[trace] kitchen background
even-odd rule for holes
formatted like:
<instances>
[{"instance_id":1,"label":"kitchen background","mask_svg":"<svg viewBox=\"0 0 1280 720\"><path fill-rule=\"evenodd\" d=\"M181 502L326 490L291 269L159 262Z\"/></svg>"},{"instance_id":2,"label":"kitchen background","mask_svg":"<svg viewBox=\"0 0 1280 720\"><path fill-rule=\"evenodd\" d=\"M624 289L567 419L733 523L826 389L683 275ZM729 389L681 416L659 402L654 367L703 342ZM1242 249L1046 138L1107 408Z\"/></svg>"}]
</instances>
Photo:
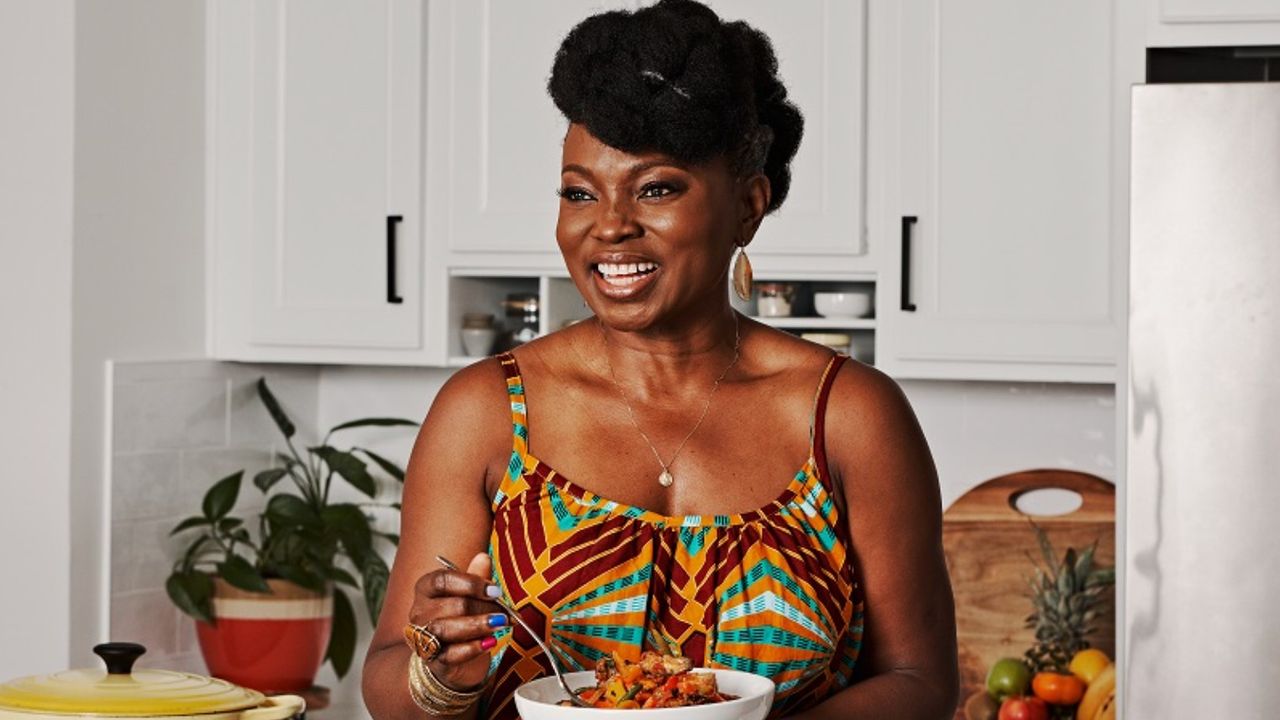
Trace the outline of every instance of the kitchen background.
<instances>
[{"instance_id":1,"label":"kitchen background","mask_svg":"<svg viewBox=\"0 0 1280 720\"><path fill-rule=\"evenodd\" d=\"M1 264L0 434L8 477L0 485L0 678L95 663L87 648L105 638L142 640L153 664L203 671L190 622L168 603L162 587L174 549L164 535L217 476L268 460L276 437L249 384L265 375L305 433L357 416L421 417L457 359L458 322L478 287L492 295L492 313L507 290L558 286L547 217L554 172L525 152L502 124L484 141L466 131L488 108L471 54L524 43L541 51L596 3L433 2L392 51L426 56L425 98L406 111L427 126L419 153L358 171L427 186L404 203L400 279L409 317L351 313L352 324L385 330L375 339L306 339L343 327L303 308L261 307L262 248L275 248L240 204L247 179L272 170L246 164L248 145L234 111L256 87L246 57L270 58L272 36L236 33L277 16L272 3L243 0L4 0L0 5L0 227L5 259ZM777 36L784 74L809 98L808 164L796 183L824 200L778 218L786 232L809 233L793 254L786 237L764 237L756 271L766 279L875 284L877 315L861 332L874 333L876 364L899 379L921 420L938 464L945 505L992 476L1043 466L1094 473L1123 487L1124 367L1129 86L1143 78L1144 47L1160 45L1234 45L1280 43L1280 8L1261 0L1114 0L1031 8L1015 1L812 2L785 18L764 2L714 3L729 16L737 5ZM521 53L495 53L499 103L540 102L541 85L515 85ZM339 684L327 668L319 681L334 688L333 717L359 717L358 671ZM322 41L352 19L296 13L298 37ZM352 83L322 43L298 45L338 81ZM450 157L485 157L490 140L511 166L460 167ZM383 434L374 448L404 459L413 433ZM486 209L449 190L493 179ZM323 94L289 98L319 114L325 109ZM395 17L422 5L398 0L380 5ZM351 41L366 61L377 34ZM547 196L516 197L530 177ZM811 35L819 52L787 54ZM267 281L289 277L289 268L267 267ZM322 192L299 183L296 197L314 199ZM901 253L914 242L914 259L904 274ZM380 268L381 228L370 238ZM465 231L490 232L474 247ZM373 200L391 205L400 186ZM405 131L389 123L381 143ZM340 254L325 261L345 271Z\"/></svg>"}]
</instances>

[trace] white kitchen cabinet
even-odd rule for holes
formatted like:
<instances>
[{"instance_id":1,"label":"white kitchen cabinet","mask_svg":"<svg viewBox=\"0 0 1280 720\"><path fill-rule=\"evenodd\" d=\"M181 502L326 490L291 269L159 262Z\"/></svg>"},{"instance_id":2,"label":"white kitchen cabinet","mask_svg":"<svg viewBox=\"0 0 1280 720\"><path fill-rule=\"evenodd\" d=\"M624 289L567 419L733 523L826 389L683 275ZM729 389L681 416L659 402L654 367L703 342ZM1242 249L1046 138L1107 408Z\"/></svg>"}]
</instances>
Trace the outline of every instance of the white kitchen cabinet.
<instances>
[{"instance_id":1,"label":"white kitchen cabinet","mask_svg":"<svg viewBox=\"0 0 1280 720\"><path fill-rule=\"evenodd\" d=\"M1145 0L1147 12L1146 25L1146 46L1159 47L1266 45L1280 45L1280 0Z\"/></svg>"},{"instance_id":2,"label":"white kitchen cabinet","mask_svg":"<svg viewBox=\"0 0 1280 720\"><path fill-rule=\"evenodd\" d=\"M1114 2L1025 3L1020 0L886 0L872 3L870 12L873 242L893 248L882 268L877 358L896 377L1113 382L1122 340L1128 76L1134 73L1134 52L1118 51Z\"/></svg>"},{"instance_id":3,"label":"white kitchen cabinet","mask_svg":"<svg viewBox=\"0 0 1280 720\"><path fill-rule=\"evenodd\" d=\"M866 7L864 0L810 0L782 3L775 0L710 0L709 4L725 19L742 19L763 31L772 40L789 96L805 116L804 136L792 166L792 183L785 204L762 223L755 239L748 249L757 272L815 270L825 273L864 266L850 259L868 254L864 228Z\"/></svg>"},{"instance_id":4,"label":"white kitchen cabinet","mask_svg":"<svg viewBox=\"0 0 1280 720\"><path fill-rule=\"evenodd\" d=\"M422 166L423 0L221 0L208 6L208 195L213 351L217 358L311 362L420 362L431 359L424 348L422 208L420 175Z\"/></svg>"},{"instance_id":5,"label":"white kitchen cabinet","mask_svg":"<svg viewBox=\"0 0 1280 720\"><path fill-rule=\"evenodd\" d=\"M589 0L531 3L520 0L430 0L428 24L428 112L427 235L431 244L445 247L450 267L555 271L562 266L554 238L560 147L566 126L545 90L556 48L572 26L598 10L637 6L636 2ZM791 95L806 114L805 138L794 164L792 192L780 212L766 220L750 252L758 272L833 274L866 269L868 265L864 226L864 73L865 4L860 0L809 0L784 4L765 0L713 0L712 5L724 18L748 20L772 37Z\"/></svg>"}]
</instances>

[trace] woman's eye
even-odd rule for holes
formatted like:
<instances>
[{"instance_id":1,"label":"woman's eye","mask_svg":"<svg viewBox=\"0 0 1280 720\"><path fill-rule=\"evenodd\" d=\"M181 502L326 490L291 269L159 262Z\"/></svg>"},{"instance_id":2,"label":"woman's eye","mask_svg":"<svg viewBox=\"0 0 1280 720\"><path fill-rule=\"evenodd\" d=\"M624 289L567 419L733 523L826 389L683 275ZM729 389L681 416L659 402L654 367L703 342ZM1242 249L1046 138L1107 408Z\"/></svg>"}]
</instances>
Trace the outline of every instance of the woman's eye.
<instances>
[{"instance_id":1,"label":"woman's eye","mask_svg":"<svg viewBox=\"0 0 1280 720\"><path fill-rule=\"evenodd\" d=\"M643 186L641 190L640 197L645 198L661 198L677 192L678 188L672 184L664 182L652 182Z\"/></svg>"},{"instance_id":2,"label":"woman's eye","mask_svg":"<svg viewBox=\"0 0 1280 720\"><path fill-rule=\"evenodd\" d=\"M563 199L572 202L585 202L593 199L589 193L581 188L577 187L558 188L556 194Z\"/></svg>"}]
</instances>

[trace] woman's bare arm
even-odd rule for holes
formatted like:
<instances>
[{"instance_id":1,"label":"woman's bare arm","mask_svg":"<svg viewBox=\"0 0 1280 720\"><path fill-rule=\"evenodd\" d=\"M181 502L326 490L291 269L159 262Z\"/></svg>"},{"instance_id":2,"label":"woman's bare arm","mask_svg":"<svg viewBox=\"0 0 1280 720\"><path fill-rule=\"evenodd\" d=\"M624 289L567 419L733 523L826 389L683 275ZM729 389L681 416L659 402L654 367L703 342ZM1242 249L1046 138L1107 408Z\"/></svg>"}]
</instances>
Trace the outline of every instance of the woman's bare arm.
<instances>
[{"instance_id":1,"label":"woman's bare arm","mask_svg":"<svg viewBox=\"0 0 1280 720\"><path fill-rule=\"evenodd\" d=\"M458 615L484 613L484 604L474 599L475 591L463 589L458 592L471 594L472 602L460 597L451 600L451 608L438 609L444 600L426 597L439 566L434 557L438 554L464 565L487 548L492 521L487 490L489 481L504 470L511 446L511 424L503 373L497 360L487 360L456 373L439 392L420 431L407 468L401 518L401 538L389 579L385 603L364 663L363 692L366 705L376 720L421 719L428 716L411 700L408 690L408 666L411 654L403 639L403 629L413 613ZM466 660L449 666L450 679L460 687L481 683L488 665L488 653L480 649L476 640L453 649L451 658Z\"/></svg>"},{"instance_id":2,"label":"woman's bare arm","mask_svg":"<svg viewBox=\"0 0 1280 720\"><path fill-rule=\"evenodd\" d=\"M850 525L858 579L865 596L865 629L857 682L799 717L805 720L893 719L945 720L953 716L959 690L953 599L941 543L941 508L937 475L927 444L907 400L894 382L871 367L849 363L837 377L827 411L825 435L829 467L843 489L844 507Z\"/></svg>"}]
</instances>

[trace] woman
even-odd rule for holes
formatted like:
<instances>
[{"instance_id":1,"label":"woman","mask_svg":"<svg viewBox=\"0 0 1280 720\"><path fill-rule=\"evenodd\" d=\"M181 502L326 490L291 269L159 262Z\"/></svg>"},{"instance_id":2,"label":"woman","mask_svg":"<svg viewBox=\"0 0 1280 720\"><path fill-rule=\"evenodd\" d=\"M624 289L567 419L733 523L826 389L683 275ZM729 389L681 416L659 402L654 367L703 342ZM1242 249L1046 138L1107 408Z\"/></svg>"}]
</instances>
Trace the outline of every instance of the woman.
<instances>
[{"instance_id":1,"label":"woman","mask_svg":"<svg viewBox=\"0 0 1280 720\"><path fill-rule=\"evenodd\" d=\"M609 12L589 18L568 34L557 56L548 89L571 124L564 140L557 241L573 280L595 317L456 373L435 399L413 451L405 486L401 540L382 616L365 664L364 698L376 718L516 717L511 693L522 683L549 673L547 658L487 600L500 594L580 668L613 651L635 659L643 649L677 650L700 666L734 667L770 676L779 684L773 716L816 718L949 718L956 702L954 610L940 543L940 502L934 466L913 414L895 384L873 369L735 314L728 303L729 263L789 192L789 163L801 139L802 117L786 97L768 39L743 23L723 23L710 9L690 0L668 0L634 12ZM437 556L463 561L467 572L444 569Z\"/></svg>"}]
</instances>

